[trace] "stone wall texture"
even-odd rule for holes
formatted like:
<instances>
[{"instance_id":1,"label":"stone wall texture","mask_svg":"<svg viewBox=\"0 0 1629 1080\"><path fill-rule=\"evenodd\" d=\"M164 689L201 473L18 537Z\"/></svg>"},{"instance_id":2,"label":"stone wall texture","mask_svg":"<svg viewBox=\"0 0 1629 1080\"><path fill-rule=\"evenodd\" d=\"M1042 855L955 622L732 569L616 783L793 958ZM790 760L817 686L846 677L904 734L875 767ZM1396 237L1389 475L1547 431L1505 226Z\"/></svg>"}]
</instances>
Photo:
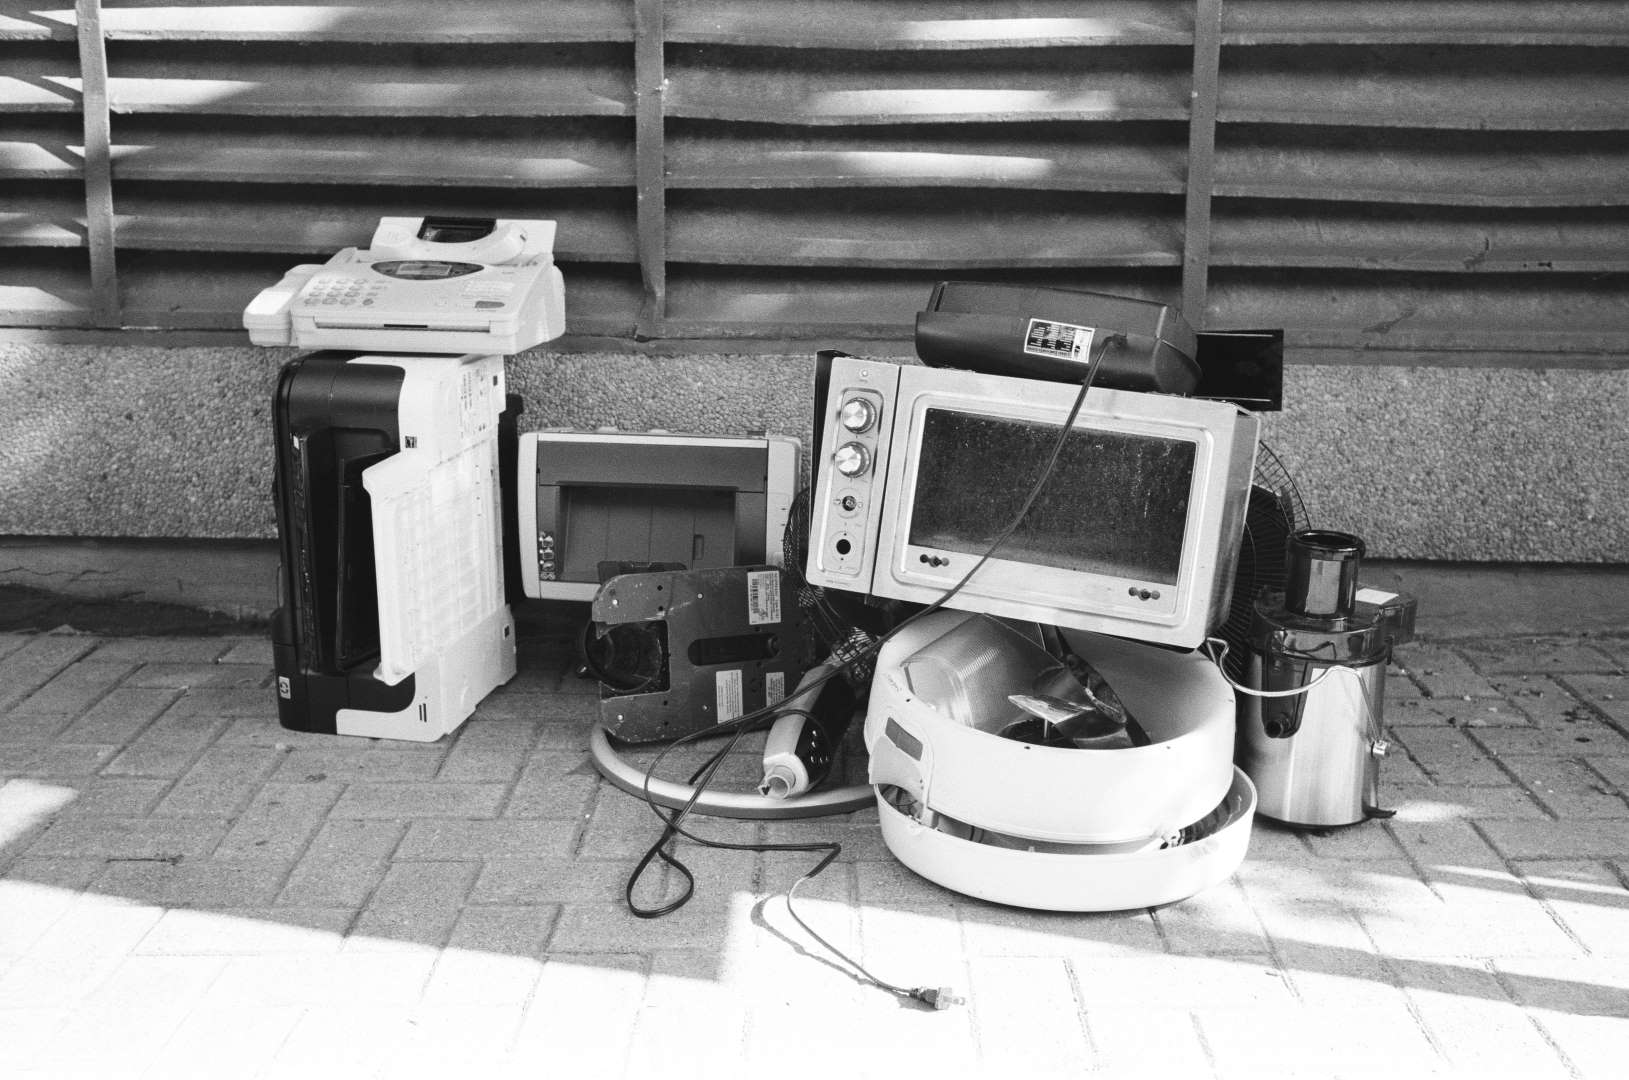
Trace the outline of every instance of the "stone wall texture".
<instances>
[{"instance_id":1,"label":"stone wall texture","mask_svg":"<svg viewBox=\"0 0 1629 1080\"><path fill-rule=\"evenodd\" d=\"M1486 562L1629 563L1629 370L1291 365L1285 373L1285 411L1265 416L1265 437L1296 480L1318 526L1358 533L1376 558ZM274 535L270 402L276 371L295 351L251 348L0 344L0 536L263 538ZM509 359L509 389L525 398L522 429L564 426L730 433L757 429L809 439L812 356L652 355L534 352Z\"/></svg>"}]
</instances>

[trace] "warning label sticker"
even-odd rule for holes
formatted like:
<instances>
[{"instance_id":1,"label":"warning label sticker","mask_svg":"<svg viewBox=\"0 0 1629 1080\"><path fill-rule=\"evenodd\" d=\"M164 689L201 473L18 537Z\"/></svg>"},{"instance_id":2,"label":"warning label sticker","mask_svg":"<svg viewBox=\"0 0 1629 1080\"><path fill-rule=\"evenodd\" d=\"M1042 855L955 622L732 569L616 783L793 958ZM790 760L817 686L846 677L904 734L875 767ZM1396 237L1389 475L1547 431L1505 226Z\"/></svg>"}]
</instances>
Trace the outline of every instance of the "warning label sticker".
<instances>
[{"instance_id":1,"label":"warning label sticker","mask_svg":"<svg viewBox=\"0 0 1629 1080\"><path fill-rule=\"evenodd\" d=\"M743 714L743 690L742 673L740 669L719 670L715 674L715 692L717 715L717 722L722 723L733 719Z\"/></svg>"},{"instance_id":2,"label":"warning label sticker","mask_svg":"<svg viewBox=\"0 0 1629 1080\"><path fill-rule=\"evenodd\" d=\"M1031 318L1027 327L1024 350L1026 354L1085 362L1094 332L1093 328Z\"/></svg>"},{"instance_id":3,"label":"warning label sticker","mask_svg":"<svg viewBox=\"0 0 1629 1080\"><path fill-rule=\"evenodd\" d=\"M748 623L755 626L781 622L781 599L780 572L775 570L752 572L748 573Z\"/></svg>"},{"instance_id":4,"label":"warning label sticker","mask_svg":"<svg viewBox=\"0 0 1629 1080\"><path fill-rule=\"evenodd\" d=\"M780 702L786 697L785 682L785 672L765 672L765 691L766 703L771 705Z\"/></svg>"}]
</instances>

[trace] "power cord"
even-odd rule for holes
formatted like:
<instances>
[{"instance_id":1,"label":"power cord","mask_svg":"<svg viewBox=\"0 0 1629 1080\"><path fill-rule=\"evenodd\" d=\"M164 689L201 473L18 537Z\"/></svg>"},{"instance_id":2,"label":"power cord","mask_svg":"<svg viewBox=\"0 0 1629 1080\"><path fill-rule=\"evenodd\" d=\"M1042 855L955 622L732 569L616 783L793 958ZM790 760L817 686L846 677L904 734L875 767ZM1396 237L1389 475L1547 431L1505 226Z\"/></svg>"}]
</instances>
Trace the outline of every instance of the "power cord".
<instances>
[{"instance_id":1,"label":"power cord","mask_svg":"<svg viewBox=\"0 0 1629 1080\"><path fill-rule=\"evenodd\" d=\"M776 707L770 704L700 732L692 732L665 746L646 770L641 794L648 808L663 822L663 831L636 865L625 886L625 899L631 913L640 918L659 918L679 909L694 895L694 876L669 848L680 836L704 847L728 850L825 852L818 864L797 879L785 894L788 913L806 933L871 985L938 1010L965 1000L946 987L905 987L882 980L819 935L795 910L796 889L825 870L841 853L841 843L762 843L732 842L697 836L683 826L720 766L749 730L776 715ZM1089 361L1076 396L1038 476L1018 512L973 565L950 589L879 637L843 656L840 665L801 689L814 691L832 678L849 675L901 631L940 609L958 594L1021 525L1050 478L1109 347L1124 347L1128 341L1122 333L1107 334ZM654 798L649 787L660 764L674 750L702 737L729 735L729 742L699 767L691 779L692 791L684 805L670 815ZM658 857L684 877L683 890L677 898L656 907L641 907L632 897L637 882Z\"/></svg>"}]
</instances>

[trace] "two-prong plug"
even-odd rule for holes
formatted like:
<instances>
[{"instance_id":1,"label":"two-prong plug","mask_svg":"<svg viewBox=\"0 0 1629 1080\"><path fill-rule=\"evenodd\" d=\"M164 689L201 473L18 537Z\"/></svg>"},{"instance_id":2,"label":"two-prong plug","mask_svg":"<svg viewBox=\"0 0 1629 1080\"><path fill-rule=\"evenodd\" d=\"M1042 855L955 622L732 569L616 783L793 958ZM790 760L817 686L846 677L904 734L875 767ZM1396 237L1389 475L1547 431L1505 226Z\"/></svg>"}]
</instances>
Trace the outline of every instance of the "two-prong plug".
<instances>
[{"instance_id":1,"label":"two-prong plug","mask_svg":"<svg viewBox=\"0 0 1629 1080\"><path fill-rule=\"evenodd\" d=\"M936 1010L944 1010L953 1005L965 1003L965 999L955 993L947 985L935 988L919 987L909 992L909 997L926 1005Z\"/></svg>"}]
</instances>

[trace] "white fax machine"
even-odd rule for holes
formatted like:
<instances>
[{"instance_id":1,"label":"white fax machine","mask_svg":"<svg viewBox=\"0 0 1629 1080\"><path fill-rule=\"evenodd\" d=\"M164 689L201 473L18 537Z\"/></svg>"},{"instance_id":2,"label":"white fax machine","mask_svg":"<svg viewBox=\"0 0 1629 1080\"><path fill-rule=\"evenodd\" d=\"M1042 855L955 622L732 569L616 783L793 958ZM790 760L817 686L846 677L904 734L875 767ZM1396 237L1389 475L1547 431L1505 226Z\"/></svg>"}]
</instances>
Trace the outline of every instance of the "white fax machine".
<instances>
[{"instance_id":1,"label":"white fax machine","mask_svg":"<svg viewBox=\"0 0 1629 1080\"><path fill-rule=\"evenodd\" d=\"M553 261L555 221L388 216L381 220L367 249L345 248L324 264L301 264L290 269L279 283L262 291L244 310L244 324L255 345L426 353L512 354L555 338L564 332L563 277Z\"/></svg>"}]
</instances>

